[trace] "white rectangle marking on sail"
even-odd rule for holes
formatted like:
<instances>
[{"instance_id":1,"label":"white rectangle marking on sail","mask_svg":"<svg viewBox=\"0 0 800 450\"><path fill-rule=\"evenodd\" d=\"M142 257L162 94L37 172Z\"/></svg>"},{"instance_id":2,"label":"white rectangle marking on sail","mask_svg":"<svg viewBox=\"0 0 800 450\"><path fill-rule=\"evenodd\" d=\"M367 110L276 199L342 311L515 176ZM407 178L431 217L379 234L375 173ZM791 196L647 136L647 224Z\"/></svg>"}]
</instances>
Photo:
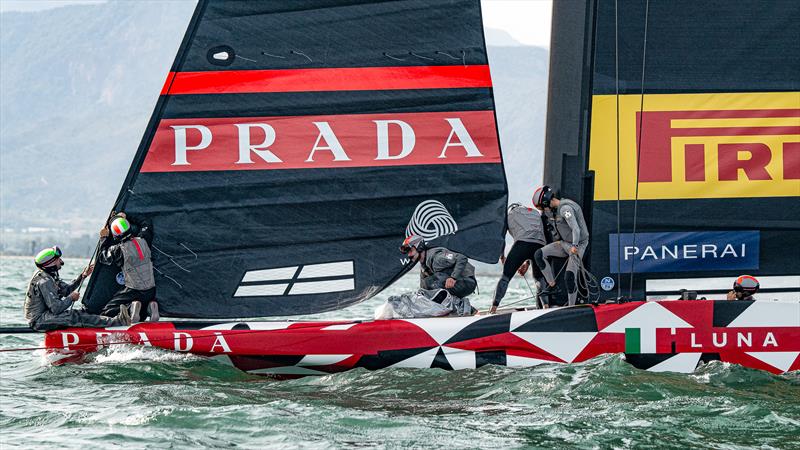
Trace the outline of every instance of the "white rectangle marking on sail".
<instances>
[{"instance_id":1,"label":"white rectangle marking on sail","mask_svg":"<svg viewBox=\"0 0 800 450\"><path fill-rule=\"evenodd\" d=\"M298 279L322 277L354 275L353 261L341 261L343 262L338 262L309 265L305 265L302 269Z\"/></svg>"},{"instance_id":2,"label":"white rectangle marking on sail","mask_svg":"<svg viewBox=\"0 0 800 450\"><path fill-rule=\"evenodd\" d=\"M352 290L356 287L353 278L348 279L324 281L308 282L295 282L288 295L318 294L321 293L340 292Z\"/></svg>"},{"instance_id":3,"label":"white rectangle marking on sail","mask_svg":"<svg viewBox=\"0 0 800 450\"><path fill-rule=\"evenodd\" d=\"M247 272L241 282L273 281L278 280L288 280L292 279L297 269L297 266L290 266L286 267L250 271Z\"/></svg>"},{"instance_id":4,"label":"white rectangle marking on sail","mask_svg":"<svg viewBox=\"0 0 800 450\"><path fill-rule=\"evenodd\" d=\"M283 295L288 283L283 284L257 285L239 286L233 297L260 296L268 296Z\"/></svg>"},{"instance_id":5,"label":"white rectangle marking on sail","mask_svg":"<svg viewBox=\"0 0 800 450\"><path fill-rule=\"evenodd\" d=\"M681 289L700 291L731 289L731 288L736 277L717 277L713 278L695 278L673 279L648 279L646 283L646 290L648 293L653 292L677 292ZM790 275L788 276L757 276L762 289L775 288L796 288L800 292L800 275Z\"/></svg>"}]
</instances>

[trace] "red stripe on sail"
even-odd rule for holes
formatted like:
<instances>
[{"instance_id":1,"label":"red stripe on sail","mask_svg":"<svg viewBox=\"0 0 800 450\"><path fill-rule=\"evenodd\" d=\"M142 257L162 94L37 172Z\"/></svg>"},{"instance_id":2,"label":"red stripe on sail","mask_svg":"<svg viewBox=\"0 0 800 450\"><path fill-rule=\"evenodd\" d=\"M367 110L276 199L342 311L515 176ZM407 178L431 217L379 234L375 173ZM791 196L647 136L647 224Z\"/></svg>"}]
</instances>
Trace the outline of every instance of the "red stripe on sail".
<instances>
[{"instance_id":1,"label":"red stripe on sail","mask_svg":"<svg viewBox=\"0 0 800 450\"><path fill-rule=\"evenodd\" d=\"M135 246L140 260L144 260L144 255L142 250L138 242L137 243L137 239L133 238L132 241Z\"/></svg>"},{"instance_id":2,"label":"red stripe on sail","mask_svg":"<svg viewBox=\"0 0 800 450\"><path fill-rule=\"evenodd\" d=\"M179 172L341 168L427 165L442 164L474 164L501 163L494 111L463 111L457 112L360 114L342 115L176 119L165 119L160 122L140 172Z\"/></svg>"},{"instance_id":3,"label":"red stripe on sail","mask_svg":"<svg viewBox=\"0 0 800 450\"><path fill-rule=\"evenodd\" d=\"M487 88L492 86L489 65L456 65L454 66L417 66L395 67L292 69L189 72L170 72L161 93L163 95L292 92L427 89L468 88Z\"/></svg>"}]
</instances>

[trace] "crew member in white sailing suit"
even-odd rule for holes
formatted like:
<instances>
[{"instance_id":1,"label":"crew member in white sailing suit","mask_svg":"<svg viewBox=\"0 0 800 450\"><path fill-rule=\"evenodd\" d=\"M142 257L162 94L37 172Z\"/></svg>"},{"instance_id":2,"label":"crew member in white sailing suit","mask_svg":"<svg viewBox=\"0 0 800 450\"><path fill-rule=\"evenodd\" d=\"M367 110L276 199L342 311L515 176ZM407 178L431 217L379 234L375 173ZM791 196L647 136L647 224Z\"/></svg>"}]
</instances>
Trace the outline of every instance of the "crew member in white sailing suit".
<instances>
[{"instance_id":1,"label":"crew member in white sailing suit","mask_svg":"<svg viewBox=\"0 0 800 450\"><path fill-rule=\"evenodd\" d=\"M100 231L101 240L98 261L103 264L116 266L120 268L124 279L124 286L120 288L103 308L102 314L112 314L119 310L122 305L131 305L131 318L134 323L139 322L142 305L146 305L151 321L157 321L159 317L158 306L155 300L155 282L149 242L152 238L152 232L148 223L141 221L128 220L124 213L118 213L110 222L109 226ZM106 246L109 231L109 227L115 243ZM134 234L134 228L137 224L138 231Z\"/></svg>"},{"instance_id":2,"label":"crew member in white sailing suit","mask_svg":"<svg viewBox=\"0 0 800 450\"><path fill-rule=\"evenodd\" d=\"M39 270L33 275L28 287L24 309L24 315L31 328L42 332L61 328L74 327L105 327L131 324L127 308L122 308L116 318L92 314L79 310L70 309L71 305L80 298L77 290L82 281L92 273L94 266L89 266L74 280L70 283L66 283L59 278L59 271L63 265L62 253L58 246L41 250L36 256L34 261Z\"/></svg>"},{"instance_id":3,"label":"crew member in white sailing suit","mask_svg":"<svg viewBox=\"0 0 800 450\"><path fill-rule=\"evenodd\" d=\"M412 235L405 239L400 248L402 252L407 254L413 262L419 261L421 265L421 271L420 288L428 290L437 289L444 289L456 297L463 298L473 293L477 286L474 267L469 263L467 256L449 250L443 247L437 247L428 249L423 239L419 236Z\"/></svg>"},{"instance_id":4,"label":"crew member in white sailing suit","mask_svg":"<svg viewBox=\"0 0 800 450\"><path fill-rule=\"evenodd\" d=\"M507 257L501 258L503 265L503 274L498 282L491 307L489 313L494 313L505 295L510 281L516 272L524 277L529 265L529 261L534 259L536 251L542 248L546 243L541 214L535 210L515 203L508 207L507 217L508 231L514 241ZM534 266L532 271L538 288L542 275L538 266Z\"/></svg>"},{"instance_id":5,"label":"crew member in white sailing suit","mask_svg":"<svg viewBox=\"0 0 800 450\"><path fill-rule=\"evenodd\" d=\"M555 276L548 258L555 257L568 257L565 276L568 294L568 301L570 306L575 305L577 301L577 283L578 271L584 254L589 244L589 232L580 205L569 199L558 199L549 186L542 186L535 191L533 198L534 206L543 212L550 221L554 222L557 236L555 241L541 248L535 255L535 261L546 279L549 286L543 293L552 292L556 285Z\"/></svg>"}]
</instances>

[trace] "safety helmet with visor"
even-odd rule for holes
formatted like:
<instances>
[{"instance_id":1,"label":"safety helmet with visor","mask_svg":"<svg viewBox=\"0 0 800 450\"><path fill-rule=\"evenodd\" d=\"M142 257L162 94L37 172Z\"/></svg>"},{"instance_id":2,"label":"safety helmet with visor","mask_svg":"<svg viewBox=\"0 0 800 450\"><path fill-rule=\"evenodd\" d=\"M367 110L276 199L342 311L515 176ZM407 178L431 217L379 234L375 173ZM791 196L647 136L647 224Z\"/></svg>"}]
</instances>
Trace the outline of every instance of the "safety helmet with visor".
<instances>
[{"instance_id":1,"label":"safety helmet with visor","mask_svg":"<svg viewBox=\"0 0 800 450\"><path fill-rule=\"evenodd\" d=\"M419 252L426 250L426 245L424 239L420 236L415 235L411 235L406 237L400 247L401 252L406 254L412 249L410 248L414 248Z\"/></svg>"},{"instance_id":2,"label":"safety helmet with visor","mask_svg":"<svg viewBox=\"0 0 800 450\"><path fill-rule=\"evenodd\" d=\"M543 185L535 190L532 200L535 207L540 210L550 207L550 202L554 196L553 190L547 185Z\"/></svg>"},{"instance_id":3,"label":"safety helmet with visor","mask_svg":"<svg viewBox=\"0 0 800 450\"><path fill-rule=\"evenodd\" d=\"M117 217L112 220L110 225L110 229L113 236L118 239L126 236L131 232L130 224L126 218L122 217Z\"/></svg>"},{"instance_id":4,"label":"safety helmet with visor","mask_svg":"<svg viewBox=\"0 0 800 450\"><path fill-rule=\"evenodd\" d=\"M34 259L35 265L41 269L48 268L55 266L57 260L63 255L61 250L58 246L54 246L49 248L46 248L38 252Z\"/></svg>"},{"instance_id":5,"label":"safety helmet with visor","mask_svg":"<svg viewBox=\"0 0 800 450\"><path fill-rule=\"evenodd\" d=\"M754 277L749 275L742 275L737 278L734 283L733 288L735 292L744 294L748 295L752 295L756 293L760 288L760 284L758 280Z\"/></svg>"}]
</instances>

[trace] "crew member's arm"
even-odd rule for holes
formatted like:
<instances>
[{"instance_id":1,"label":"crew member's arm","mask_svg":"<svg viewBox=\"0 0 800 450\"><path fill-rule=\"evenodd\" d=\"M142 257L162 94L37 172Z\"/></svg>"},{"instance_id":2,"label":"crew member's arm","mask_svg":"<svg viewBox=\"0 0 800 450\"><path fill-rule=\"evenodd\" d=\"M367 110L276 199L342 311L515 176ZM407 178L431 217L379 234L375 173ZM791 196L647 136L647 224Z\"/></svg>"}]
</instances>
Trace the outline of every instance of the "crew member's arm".
<instances>
[{"instance_id":1,"label":"crew member's arm","mask_svg":"<svg viewBox=\"0 0 800 450\"><path fill-rule=\"evenodd\" d=\"M570 228L572 232L571 240L570 245L571 245L570 252L574 254L578 254L578 245L580 241L580 228L577 220L575 216L576 214L574 210L570 206L565 206L562 210L562 215Z\"/></svg>"},{"instance_id":2,"label":"crew member's arm","mask_svg":"<svg viewBox=\"0 0 800 450\"><path fill-rule=\"evenodd\" d=\"M148 244L148 245L152 245L153 234L152 227L152 223L147 219L143 217L127 215L126 217L129 222L134 226L135 235L144 239Z\"/></svg>"},{"instance_id":3,"label":"crew member's arm","mask_svg":"<svg viewBox=\"0 0 800 450\"><path fill-rule=\"evenodd\" d=\"M100 263L106 265L115 265L119 267L122 267L124 259L120 246L111 244L111 242L108 238L108 228L104 228L100 230L100 238L99 249L97 260Z\"/></svg>"},{"instance_id":4,"label":"crew member's arm","mask_svg":"<svg viewBox=\"0 0 800 450\"><path fill-rule=\"evenodd\" d=\"M448 253L454 255L454 265L453 269L451 273L451 278L458 280L462 278L463 272L467 266L468 262L468 258L462 254L453 252Z\"/></svg>"},{"instance_id":5,"label":"crew member's arm","mask_svg":"<svg viewBox=\"0 0 800 450\"><path fill-rule=\"evenodd\" d=\"M77 292L69 294L65 294L63 297L59 296L58 287L53 279L44 279L39 281L37 287L42 296L43 299L50 312L54 314L59 314L67 310L72 303L73 299L77 299Z\"/></svg>"},{"instance_id":6,"label":"crew member's arm","mask_svg":"<svg viewBox=\"0 0 800 450\"><path fill-rule=\"evenodd\" d=\"M64 295L64 296L68 295L77 289L83 280L87 278L92 272L95 266L92 264L85 269L80 275L69 284L61 282L62 285L59 286L60 290L59 293Z\"/></svg>"}]
</instances>

